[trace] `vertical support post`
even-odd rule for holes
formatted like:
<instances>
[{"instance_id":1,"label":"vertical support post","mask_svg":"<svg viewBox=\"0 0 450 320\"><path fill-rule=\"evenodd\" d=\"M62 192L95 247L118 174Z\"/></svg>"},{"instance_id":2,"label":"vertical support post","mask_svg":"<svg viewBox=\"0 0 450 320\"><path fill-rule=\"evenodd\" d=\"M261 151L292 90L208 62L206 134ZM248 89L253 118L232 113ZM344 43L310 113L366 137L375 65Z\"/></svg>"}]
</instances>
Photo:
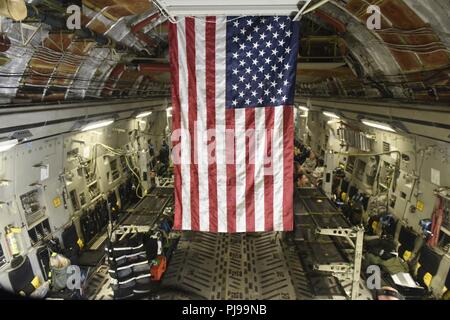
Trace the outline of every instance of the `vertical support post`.
<instances>
[{"instance_id":1,"label":"vertical support post","mask_svg":"<svg viewBox=\"0 0 450 320\"><path fill-rule=\"evenodd\" d=\"M352 286L351 295L351 300L355 300L358 298L359 294L359 285L361 268L362 260L363 248L364 230L362 227L358 227L357 235L356 239L355 248L355 254L353 270Z\"/></svg>"}]
</instances>

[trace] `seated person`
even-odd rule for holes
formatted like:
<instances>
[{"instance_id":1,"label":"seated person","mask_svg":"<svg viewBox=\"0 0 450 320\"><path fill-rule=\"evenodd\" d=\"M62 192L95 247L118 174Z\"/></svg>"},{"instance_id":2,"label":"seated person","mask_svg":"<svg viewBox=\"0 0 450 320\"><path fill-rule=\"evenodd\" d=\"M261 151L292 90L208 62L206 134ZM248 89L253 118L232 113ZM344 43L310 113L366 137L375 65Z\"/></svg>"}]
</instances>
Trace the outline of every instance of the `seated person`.
<instances>
[{"instance_id":1,"label":"seated person","mask_svg":"<svg viewBox=\"0 0 450 320\"><path fill-rule=\"evenodd\" d=\"M314 170L312 174L313 177L315 181L314 181L316 185L320 184L321 180L322 181L325 169L324 162L324 160L322 159L318 159L317 163L317 167Z\"/></svg>"},{"instance_id":2,"label":"seated person","mask_svg":"<svg viewBox=\"0 0 450 320\"><path fill-rule=\"evenodd\" d=\"M317 161L315 153L311 151L309 156L305 161L303 164L303 169L304 167L305 172L309 174L313 172L317 165Z\"/></svg>"},{"instance_id":3,"label":"seated person","mask_svg":"<svg viewBox=\"0 0 450 320\"><path fill-rule=\"evenodd\" d=\"M308 187L310 186L310 182L308 178L305 174L301 173L297 175L296 174L295 181L295 185L297 188L301 188Z\"/></svg>"},{"instance_id":4,"label":"seated person","mask_svg":"<svg viewBox=\"0 0 450 320\"><path fill-rule=\"evenodd\" d=\"M300 158L300 164L304 165L303 164L305 161L310 155L310 148L303 145L300 148L300 153L301 151Z\"/></svg>"},{"instance_id":5,"label":"seated person","mask_svg":"<svg viewBox=\"0 0 450 320\"><path fill-rule=\"evenodd\" d=\"M375 291L375 300L405 300L405 298L395 289L394 288L385 286L380 289Z\"/></svg>"}]
</instances>

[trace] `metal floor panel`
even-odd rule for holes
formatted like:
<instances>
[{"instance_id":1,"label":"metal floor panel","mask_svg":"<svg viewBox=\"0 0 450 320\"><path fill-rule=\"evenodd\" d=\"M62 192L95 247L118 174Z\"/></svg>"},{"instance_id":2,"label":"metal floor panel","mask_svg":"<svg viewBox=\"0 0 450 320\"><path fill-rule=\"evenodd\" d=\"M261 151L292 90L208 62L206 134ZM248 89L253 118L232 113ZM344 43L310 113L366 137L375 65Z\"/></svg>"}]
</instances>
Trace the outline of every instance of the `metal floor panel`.
<instances>
[{"instance_id":1,"label":"metal floor panel","mask_svg":"<svg viewBox=\"0 0 450 320\"><path fill-rule=\"evenodd\" d=\"M184 233L173 256L160 288L167 288L173 291L190 292L194 298L199 297L212 300L223 299L243 300L250 299L277 299L288 300L312 298L310 287L294 247L285 245L278 237L277 233L251 234L234 234L230 235L198 233ZM173 294L162 294L160 299L173 299Z\"/></svg>"}]
</instances>

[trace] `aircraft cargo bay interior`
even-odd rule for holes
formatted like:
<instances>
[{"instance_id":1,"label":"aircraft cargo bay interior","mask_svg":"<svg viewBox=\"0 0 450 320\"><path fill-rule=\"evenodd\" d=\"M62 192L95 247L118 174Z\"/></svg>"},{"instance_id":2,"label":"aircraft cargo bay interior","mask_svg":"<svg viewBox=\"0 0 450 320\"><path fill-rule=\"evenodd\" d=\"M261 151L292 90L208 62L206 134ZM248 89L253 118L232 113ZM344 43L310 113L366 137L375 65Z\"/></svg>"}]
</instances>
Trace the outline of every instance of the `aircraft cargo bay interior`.
<instances>
[{"instance_id":1,"label":"aircraft cargo bay interior","mask_svg":"<svg viewBox=\"0 0 450 320\"><path fill-rule=\"evenodd\" d=\"M450 3L446 0L423 1L409 0L227 0L0 0L0 293L14 299L83 300L450 300Z\"/></svg>"}]
</instances>

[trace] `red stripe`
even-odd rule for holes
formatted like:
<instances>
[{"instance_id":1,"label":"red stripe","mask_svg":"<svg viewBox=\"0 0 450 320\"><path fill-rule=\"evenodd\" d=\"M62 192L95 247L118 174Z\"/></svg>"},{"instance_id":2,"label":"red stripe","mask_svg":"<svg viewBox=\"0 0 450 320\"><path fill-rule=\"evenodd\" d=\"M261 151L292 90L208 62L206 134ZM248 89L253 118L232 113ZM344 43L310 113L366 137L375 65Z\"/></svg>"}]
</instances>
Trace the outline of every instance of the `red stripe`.
<instances>
[{"instance_id":1,"label":"red stripe","mask_svg":"<svg viewBox=\"0 0 450 320\"><path fill-rule=\"evenodd\" d=\"M247 108L245 111L245 127L247 132L246 137L246 193L245 197L246 211L246 232L255 232L255 163L255 138L254 134L255 124L255 108Z\"/></svg>"},{"instance_id":2,"label":"red stripe","mask_svg":"<svg viewBox=\"0 0 450 320\"><path fill-rule=\"evenodd\" d=\"M293 111L293 106L285 106L283 110L283 148L284 168L283 205L283 231L292 231L293 229L293 172L294 136Z\"/></svg>"},{"instance_id":3,"label":"red stripe","mask_svg":"<svg viewBox=\"0 0 450 320\"><path fill-rule=\"evenodd\" d=\"M207 129L211 134L212 138L208 137L208 157L215 160L209 162L208 171L209 201L209 213L210 211L209 231L214 232L218 232L218 219L217 188L217 169L215 149L215 134L216 120L215 116L216 112L215 99L216 92L215 91L215 78L216 74L215 65L215 49L216 36L215 32L216 24L215 25L216 17L207 17L206 22L206 94L207 116Z\"/></svg>"},{"instance_id":4,"label":"red stripe","mask_svg":"<svg viewBox=\"0 0 450 320\"><path fill-rule=\"evenodd\" d=\"M196 152L198 150L197 145L197 90L196 67L195 33L195 18L185 18L186 36L186 51L188 74L188 101L189 105L188 110L188 126L190 134L191 144L190 184L191 216L191 229L195 231L199 231L199 211L198 168L198 158Z\"/></svg>"},{"instance_id":5,"label":"red stripe","mask_svg":"<svg viewBox=\"0 0 450 320\"><path fill-rule=\"evenodd\" d=\"M274 194L273 196L274 188L273 167L272 146L273 140L274 118L275 111L273 107L266 107L265 110L266 142L266 147L265 156L267 157L265 161L264 180L264 194L265 222L265 231L273 231L273 202Z\"/></svg>"},{"instance_id":6,"label":"red stripe","mask_svg":"<svg viewBox=\"0 0 450 320\"><path fill-rule=\"evenodd\" d=\"M236 141L234 131L235 133L235 110L232 108L227 108L225 113L226 115L226 130L227 128L225 146L226 150L227 186L227 228L229 233L236 232L236 164L235 166L236 161L235 150L236 152L235 143Z\"/></svg>"},{"instance_id":7,"label":"red stripe","mask_svg":"<svg viewBox=\"0 0 450 320\"><path fill-rule=\"evenodd\" d=\"M176 136L176 131L181 129L180 108L179 81L178 47L177 36L177 28L176 24L170 24L169 32L171 71L172 93L172 105L173 109L172 118L172 127L174 134L172 136L173 151L175 152L180 149L181 144L180 141L180 135ZM182 154L178 153L172 155L176 158L174 162L174 180L175 206L174 229L177 230L182 230L182 185L180 159L181 155Z\"/></svg>"}]
</instances>

